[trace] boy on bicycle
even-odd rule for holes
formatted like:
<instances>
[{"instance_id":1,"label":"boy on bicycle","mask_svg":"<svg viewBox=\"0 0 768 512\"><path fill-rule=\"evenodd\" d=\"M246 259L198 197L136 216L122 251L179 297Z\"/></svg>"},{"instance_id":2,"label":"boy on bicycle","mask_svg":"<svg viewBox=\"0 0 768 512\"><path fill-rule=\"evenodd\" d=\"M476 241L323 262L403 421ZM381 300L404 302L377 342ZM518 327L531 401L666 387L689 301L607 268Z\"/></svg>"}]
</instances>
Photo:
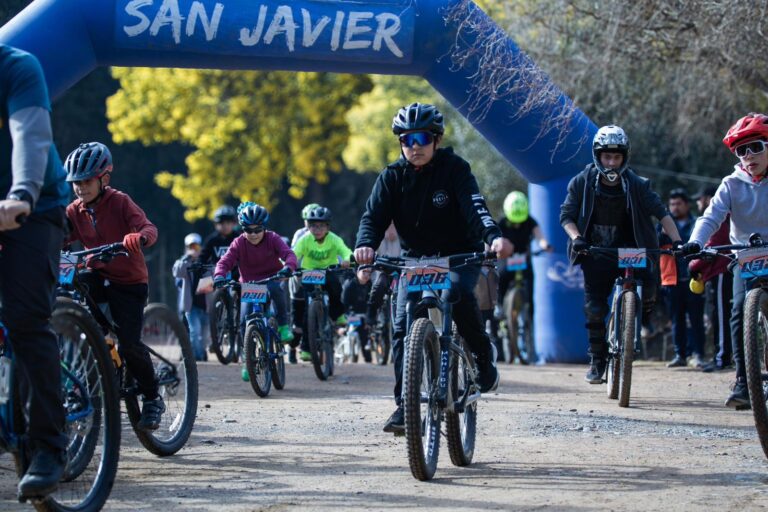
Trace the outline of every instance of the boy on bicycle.
<instances>
[{"instance_id":1,"label":"boy on bicycle","mask_svg":"<svg viewBox=\"0 0 768 512\"><path fill-rule=\"evenodd\" d=\"M237 211L237 220L243 231L231 244L216 266L214 273L214 287L220 287L225 284L227 275L237 264L240 274L240 282L260 281L278 274L288 276L297 268L297 259L294 253L277 233L265 229L270 216L265 208L253 202L244 202L239 205ZM286 298L279 281L270 281L267 285L272 303L275 307L279 335L282 342L288 345L293 339L293 334L289 325ZM244 329L246 317L251 313L252 308L250 303L241 303L241 328ZM247 368L243 366L243 380L248 381Z\"/></svg>"},{"instance_id":2,"label":"boy on bicycle","mask_svg":"<svg viewBox=\"0 0 768 512\"><path fill-rule=\"evenodd\" d=\"M294 250L301 269L325 269L332 265L340 264L344 268L349 267L349 256L353 253L338 235L330 231L330 224L332 217L331 211L327 208L320 206L310 210L307 216L308 228L309 232L302 236L296 244ZM328 294L330 318L338 324L346 324L341 301L341 285L338 278L334 273L328 272L326 276L325 289ZM297 287L296 293L293 297L293 323L298 326L304 331L305 302L304 298L305 294L301 287ZM308 362L311 358L307 337L303 336L301 343L301 359Z\"/></svg>"},{"instance_id":3,"label":"boy on bicycle","mask_svg":"<svg viewBox=\"0 0 768 512\"><path fill-rule=\"evenodd\" d=\"M66 435L58 345L51 324L60 248L65 232L64 208L68 202L69 192L60 158L53 142L50 118L50 102L43 72L39 62L33 55L0 43L0 195L0 244L2 248L2 264L0 268L0 287L2 299L2 320L12 340L16 365L28 425L27 433L32 451L30 463L18 486L19 499L46 496L55 490L64 472L68 439ZM26 216L26 222L19 223L19 216Z\"/></svg>"},{"instance_id":4,"label":"boy on bicycle","mask_svg":"<svg viewBox=\"0 0 768 512\"><path fill-rule=\"evenodd\" d=\"M81 273L80 278L88 287L95 303L107 303L116 325L120 354L137 383L139 394L143 395L143 406L138 428L147 431L158 429L165 406L159 392L153 364L147 347L141 340L144 308L148 297L148 271L141 247L153 245L157 239L157 229L147 218L143 210L127 195L109 186L113 164L110 150L102 142L81 143L66 159L67 181L71 183L77 198L67 207L66 212L70 227L70 233L66 243L78 241L87 249L120 241L128 253L128 257L116 257L111 262L90 261L88 265L90 271Z\"/></svg>"},{"instance_id":5,"label":"boy on bicycle","mask_svg":"<svg viewBox=\"0 0 768 512\"><path fill-rule=\"evenodd\" d=\"M629 167L630 143L623 129L614 125L600 127L594 137L592 148L593 162L568 182L567 196L561 207L560 222L569 238L569 257L571 264L580 264L584 275L585 302L584 307L589 344L590 367L584 379L593 384L601 384L607 364L608 348L606 337L606 317L609 311L608 299L612 291L615 279L621 275L616 256L598 256L587 253L590 246L606 248L633 247L651 249L659 249L655 218L660 221L665 232L676 246L681 243L676 225L659 196L651 189L649 180L638 175ZM649 261L654 262L648 271L637 273L643 284L643 314L649 314L655 301L658 277L656 258L652 253Z\"/></svg>"},{"instance_id":6,"label":"boy on bicycle","mask_svg":"<svg viewBox=\"0 0 768 512\"><path fill-rule=\"evenodd\" d=\"M452 148L438 148L444 133L444 117L434 105L415 103L400 109L393 119L392 128L400 143L401 158L388 166L379 176L373 188L360 223L354 257L358 263L367 264L374 261L374 248L378 247L390 222L394 221L405 255L411 257L440 256L483 251L483 240L501 257L506 257L511 251L510 243L501 237L501 232L491 216L468 163L453 152ZM478 362L480 392L489 392L498 386L495 350L482 325L474 290L480 271L479 265L458 269L459 278L455 285L460 291L460 299L453 307L454 319L461 335L468 343ZM394 392L397 408L385 424L384 432L404 432L404 411L402 405L402 387L404 340L407 333L406 304L413 306L416 298L405 291L406 281L400 279L400 291L397 299L392 347L396 382Z\"/></svg>"},{"instance_id":7,"label":"boy on bicycle","mask_svg":"<svg viewBox=\"0 0 768 512\"><path fill-rule=\"evenodd\" d=\"M689 241L683 247L684 254L694 254L700 252L703 246L718 229L730 213L730 240L732 244L748 244L750 233L768 234L768 186L765 179L768 166L768 116L758 113L750 113L737 121L728 131L722 142L735 154L739 161L734 167L734 171L723 179L704 214L697 219ZM746 293L751 284L742 278L739 266L733 268L733 299L730 326L734 362L736 366L736 380L732 392L725 402L726 406L738 409L750 409L750 402L746 380L743 337L743 309Z\"/></svg>"},{"instance_id":8,"label":"boy on bicycle","mask_svg":"<svg viewBox=\"0 0 768 512\"><path fill-rule=\"evenodd\" d=\"M205 264L216 264L226 251L232 242L239 235L235 230L237 223L237 212L231 205L223 205L215 210L213 218L214 226L215 230L204 239L199 259L200 263Z\"/></svg>"}]
</instances>

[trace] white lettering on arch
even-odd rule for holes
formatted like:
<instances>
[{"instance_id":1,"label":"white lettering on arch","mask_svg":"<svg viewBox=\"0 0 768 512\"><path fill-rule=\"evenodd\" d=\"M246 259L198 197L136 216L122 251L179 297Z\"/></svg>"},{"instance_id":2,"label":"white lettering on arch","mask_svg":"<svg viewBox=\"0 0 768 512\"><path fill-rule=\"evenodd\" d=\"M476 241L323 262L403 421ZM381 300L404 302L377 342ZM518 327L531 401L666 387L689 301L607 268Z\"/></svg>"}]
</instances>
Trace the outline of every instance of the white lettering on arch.
<instances>
[{"instance_id":1,"label":"white lettering on arch","mask_svg":"<svg viewBox=\"0 0 768 512\"><path fill-rule=\"evenodd\" d=\"M271 44L274 37L280 33L285 33L287 46L289 51L293 52L295 47L295 33L297 26L294 21L291 6L281 5L277 9L272 21L264 37L264 44Z\"/></svg>"},{"instance_id":2,"label":"white lettering on arch","mask_svg":"<svg viewBox=\"0 0 768 512\"><path fill-rule=\"evenodd\" d=\"M156 16L150 27L150 34L156 37L163 26L170 25L174 41L179 45L181 37L181 25L184 18L180 12L177 0L163 0Z\"/></svg>"},{"instance_id":3,"label":"white lettering on arch","mask_svg":"<svg viewBox=\"0 0 768 512\"><path fill-rule=\"evenodd\" d=\"M252 31L250 31L246 28L242 28L240 31L239 40L243 46L253 46L259 43L264 27L267 10L267 6L261 5L259 9L259 13L256 25Z\"/></svg>"},{"instance_id":4,"label":"white lettering on arch","mask_svg":"<svg viewBox=\"0 0 768 512\"><path fill-rule=\"evenodd\" d=\"M331 19L327 16L322 16L315 26L313 28L310 12L306 9L302 7L303 31L302 46L307 47L311 47L316 41L326 26L327 26Z\"/></svg>"},{"instance_id":5,"label":"white lettering on arch","mask_svg":"<svg viewBox=\"0 0 768 512\"><path fill-rule=\"evenodd\" d=\"M140 11L141 8L152 5L153 0L132 0L126 5L125 10L126 14L140 19L135 25L129 26L123 26L124 32L130 37L134 37L141 34L149 28L150 24L149 18L144 13Z\"/></svg>"},{"instance_id":6,"label":"white lettering on arch","mask_svg":"<svg viewBox=\"0 0 768 512\"><path fill-rule=\"evenodd\" d=\"M365 49L372 45L370 40L361 40L353 41L353 37L372 31L372 28L368 26L359 26L357 22L363 22L373 18L374 14L371 12L356 12L354 11L349 14L346 27L346 31L344 40L343 49Z\"/></svg>"},{"instance_id":7,"label":"white lettering on arch","mask_svg":"<svg viewBox=\"0 0 768 512\"><path fill-rule=\"evenodd\" d=\"M206 41L212 41L216 36L224 7L224 5L217 2L214 7L212 16L209 20L204 4L196 0L191 6L186 26L186 36L191 37L194 33L196 20L199 19L205 33Z\"/></svg>"},{"instance_id":8,"label":"white lettering on arch","mask_svg":"<svg viewBox=\"0 0 768 512\"><path fill-rule=\"evenodd\" d=\"M403 54L395 42L393 38L399 31L401 27L401 21L398 15L390 13L383 13L376 16L378 23L377 29L373 43L373 50L380 52L382 41L386 44L387 48L397 57L402 58ZM390 21L391 25L387 25Z\"/></svg>"}]
</instances>

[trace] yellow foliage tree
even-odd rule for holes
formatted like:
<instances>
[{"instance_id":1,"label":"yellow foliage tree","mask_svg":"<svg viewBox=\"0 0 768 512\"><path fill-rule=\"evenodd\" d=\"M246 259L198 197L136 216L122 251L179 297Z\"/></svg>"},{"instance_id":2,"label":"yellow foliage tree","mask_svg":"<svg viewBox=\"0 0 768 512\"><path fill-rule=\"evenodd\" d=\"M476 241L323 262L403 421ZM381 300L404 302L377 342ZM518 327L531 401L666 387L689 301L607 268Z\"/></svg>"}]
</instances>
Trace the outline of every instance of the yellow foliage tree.
<instances>
[{"instance_id":1,"label":"yellow foliage tree","mask_svg":"<svg viewBox=\"0 0 768 512\"><path fill-rule=\"evenodd\" d=\"M109 128L116 143L138 141L146 145L180 142L196 148L186 159L187 173L159 172L154 179L161 186L170 189L186 208L185 217L189 222L205 217L230 196L242 201L250 199L266 206L274 206L274 195L287 182L292 197L301 198L310 179L326 183L330 172L340 171L342 165L341 152L350 136L345 114L361 94L371 89L371 81L366 75L342 75L326 73L308 73L132 68L113 68L113 74L122 87L106 101Z\"/></svg>"}]
</instances>

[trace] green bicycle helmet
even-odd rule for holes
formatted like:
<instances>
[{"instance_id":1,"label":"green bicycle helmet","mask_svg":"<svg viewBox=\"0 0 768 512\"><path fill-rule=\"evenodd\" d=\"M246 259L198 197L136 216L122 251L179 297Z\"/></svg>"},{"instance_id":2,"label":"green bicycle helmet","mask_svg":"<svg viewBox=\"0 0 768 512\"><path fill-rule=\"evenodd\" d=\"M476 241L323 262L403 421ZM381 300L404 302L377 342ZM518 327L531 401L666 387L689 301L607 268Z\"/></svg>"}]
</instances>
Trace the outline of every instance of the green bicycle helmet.
<instances>
[{"instance_id":1,"label":"green bicycle helmet","mask_svg":"<svg viewBox=\"0 0 768 512\"><path fill-rule=\"evenodd\" d=\"M517 224L527 221L529 214L529 210L528 201L526 195L519 191L513 191L507 195L504 201L503 206L504 213L506 217L511 223Z\"/></svg>"},{"instance_id":2,"label":"green bicycle helmet","mask_svg":"<svg viewBox=\"0 0 768 512\"><path fill-rule=\"evenodd\" d=\"M302 209L301 214L302 220L308 220L310 212L314 209L320 207L320 205L316 203L311 203L309 204L308 204Z\"/></svg>"}]
</instances>

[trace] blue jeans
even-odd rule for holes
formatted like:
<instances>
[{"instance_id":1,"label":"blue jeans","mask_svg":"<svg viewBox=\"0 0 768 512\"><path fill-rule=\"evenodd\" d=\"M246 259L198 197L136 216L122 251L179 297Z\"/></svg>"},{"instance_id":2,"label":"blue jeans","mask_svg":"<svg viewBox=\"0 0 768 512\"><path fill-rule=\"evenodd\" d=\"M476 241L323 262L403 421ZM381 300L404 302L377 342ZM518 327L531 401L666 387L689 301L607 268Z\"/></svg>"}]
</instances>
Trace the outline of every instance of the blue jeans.
<instances>
[{"instance_id":1,"label":"blue jeans","mask_svg":"<svg viewBox=\"0 0 768 512\"><path fill-rule=\"evenodd\" d=\"M279 326L288 324L288 313L287 302L285 292L279 281L270 281L267 285L271 302L274 306L275 312L275 316ZM240 316L241 330L244 335L245 325L245 321L248 315L254 310L254 303L241 302Z\"/></svg>"},{"instance_id":2,"label":"blue jeans","mask_svg":"<svg viewBox=\"0 0 768 512\"><path fill-rule=\"evenodd\" d=\"M458 288L460 295L458 302L453 304L453 319L461 336L466 340L470 348L479 361L487 361L491 355L490 341L483 325L474 291L480 272L480 266L467 266L459 269L455 272L458 276L458 281L452 281L452 288ZM420 297L420 292L408 293L406 279L402 277L398 283L398 291L394 322L394 330L392 342L393 362L396 382L394 389L395 403L400 406L402 402L402 387L403 365L405 349L405 339L408 329L406 312L413 312Z\"/></svg>"},{"instance_id":3,"label":"blue jeans","mask_svg":"<svg viewBox=\"0 0 768 512\"><path fill-rule=\"evenodd\" d=\"M190 338L196 361L203 361L206 357L206 348L209 343L210 331L209 315L205 309L199 307L193 306L190 311L186 312L185 315L189 326Z\"/></svg>"}]
</instances>

